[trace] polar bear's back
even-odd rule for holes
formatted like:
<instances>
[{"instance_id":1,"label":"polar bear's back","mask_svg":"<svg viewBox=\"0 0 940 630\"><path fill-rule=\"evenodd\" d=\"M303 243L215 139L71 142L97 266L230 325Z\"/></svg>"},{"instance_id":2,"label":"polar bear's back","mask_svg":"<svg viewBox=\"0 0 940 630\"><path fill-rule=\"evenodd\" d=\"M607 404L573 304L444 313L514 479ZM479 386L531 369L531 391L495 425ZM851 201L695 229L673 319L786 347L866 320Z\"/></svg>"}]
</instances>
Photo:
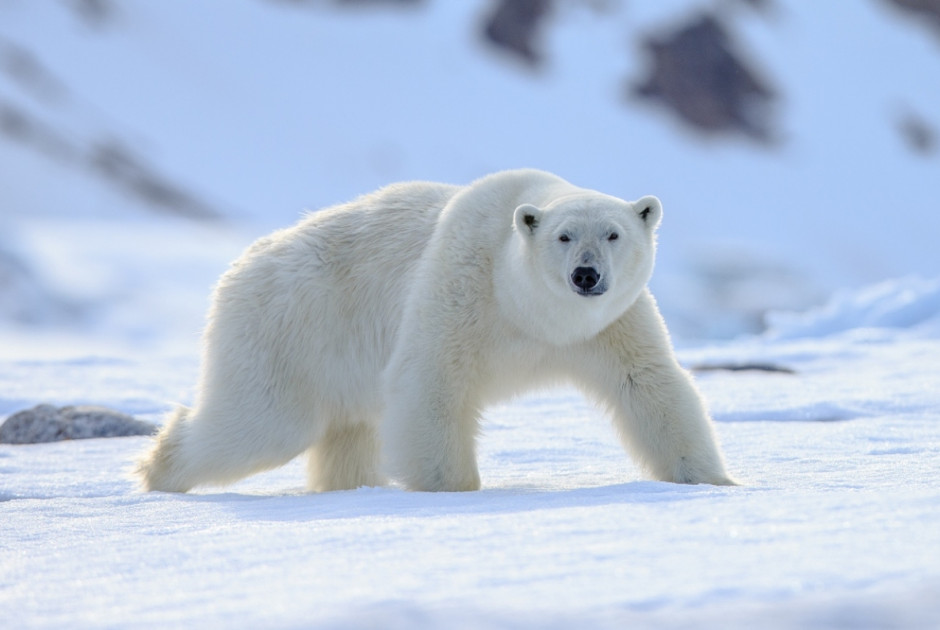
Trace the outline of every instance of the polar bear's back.
<instances>
[{"instance_id":1,"label":"polar bear's back","mask_svg":"<svg viewBox=\"0 0 940 630\"><path fill-rule=\"evenodd\" d=\"M256 241L219 280L205 338L206 345L228 349L205 354L202 391L231 391L232 381L266 405L278 405L278 409L259 408L256 413L290 415L313 412L330 413L379 413L379 378L395 340L414 271L437 222L441 210L460 187L439 184L411 183L395 185L344 204L312 213L295 225ZM229 381L228 388L211 387L214 380ZM245 367L263 361L263 369Z\"/></svg>"}]
</instances>

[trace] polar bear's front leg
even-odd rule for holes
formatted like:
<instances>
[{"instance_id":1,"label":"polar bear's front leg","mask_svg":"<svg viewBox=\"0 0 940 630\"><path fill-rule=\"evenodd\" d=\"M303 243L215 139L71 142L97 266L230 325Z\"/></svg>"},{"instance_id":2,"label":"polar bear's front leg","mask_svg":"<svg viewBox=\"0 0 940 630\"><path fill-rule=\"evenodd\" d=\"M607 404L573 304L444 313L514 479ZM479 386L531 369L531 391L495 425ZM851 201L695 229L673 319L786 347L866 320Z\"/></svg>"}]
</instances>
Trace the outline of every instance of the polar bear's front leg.
<instances>
[{"instance_id":1,"label":"polar bear's front leg","mask_svg":"<svg viewBox=\"0 0 940 630\"><path fill-rule=\"evenodd\" d=\"M726 471L710 419L702 401L689 376L676 365L656 365L639 369L627 375L613 408L615 424L625 444L656 478L677 483L727 485L735 484Z\"/></svg>"},{"instance_id":2,"label":"polar bear's front leg","mask_svg":"<svg viewBox=\"0 0 940 630\"><path fill-rule=\"evenodd\" d=\"M447 370L411 356L404 360L393 362L386 374L385 391L386 413L382 425L382 434L384 462L390 476L402 482L410 491L471 491L481 488L476 459L475 441L479 428L479 415L475 405L468 404L465 383L458 379L448 379Z\"/></svg>"},{"instance_id":3,"label":"polar bear's front leg","mask_svg":"<svg viewBox=\"0 0 940 630\"><path fill-rule=\"evenodd\" d=\"M726 471L709 415L690 375L678 365L659 313L651 296L644 293L625 315L590 344L579 370L580 380L587 390L597 395L612 412L614 423L626 447L644 468L659 480L681 483L727 485L735 484Z\"/></svg>"}]
</instances>

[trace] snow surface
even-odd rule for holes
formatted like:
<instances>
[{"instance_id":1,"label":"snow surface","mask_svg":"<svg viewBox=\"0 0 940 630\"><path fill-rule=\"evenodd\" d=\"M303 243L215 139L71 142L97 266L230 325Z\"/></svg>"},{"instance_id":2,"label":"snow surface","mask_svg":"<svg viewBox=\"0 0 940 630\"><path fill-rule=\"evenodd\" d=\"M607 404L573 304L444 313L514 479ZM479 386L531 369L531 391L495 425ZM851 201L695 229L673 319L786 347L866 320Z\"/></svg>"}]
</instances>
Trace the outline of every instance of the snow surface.
<instances>
[{"instance_id":1,"label":"snow surface","mask_svg":"<svg viewBox=\"0 0 940 630\"><path fill-rule=\"evenodd\" d=\"M0 628L202 627L347 628L940 628L940 284L938 155L910 152L891 122L900 111L934 116L940 95L940 57L934 33L878 2L822 3L779 0L768 15L729 2L566 3L546 34L547 68L531 73L480 47L476 27L484 2L429 2L414 10L347 11L250 0L115 3L116 19L93 29L74 20L65 1L3 0L0 4L0 45L28 48L48 74L40 87L25 88L0 71L0 99L27 109L80 151L103 140L115 140L222 211L222 220L199 222L161 215L62 158L48 158L14 142L0 142L0 418L36 404L103 404L157 423L175 402L191 402L198 368L198 337L213 281L249 242L299 214L405 178L465 182L497 169L533 165L623 198L656 193L667 208L653 287L688 366L695 369L739 487L682 486L643 480L599 411L570 389L541 392L488 410L481 445L481 493L416 495L394 487L317 495L304 494L302 460L226 488L181 495L139 493L127 472L148 439L130 438L0 447ZM781 146L767 151L744 141L690 136L660 111L621 101L623 82L641 76L636 36L674 23L684 7L722 9L781 93ZM713 370L760 364L790 372Z\"/></svg>"},{"instance_id":2,"label":"snow surface","mask_svg":"<svg viewBox=\"0 0 940 630\"><path fill-rule=\"evenodd\" d=\"M487 411L480 457L483 491L471 493L409 493L394 487L311 495L304 493L301 461L228 487L181 495L137 492L126 470L148 440L129 438L0 447L0 626L31 628L157 627L456 628L710 627L719 628L926 628L940 625L940 360L940 312L928 287L899 306L885 290L884 317L922 302L933 310L921 328L851 328L823 336L794 335L794 339L752 338L682 352L687 366L758 362L790 368L794 373L703 371L697 377L714 414L730 468L743 484L739 487L684 486L643 480L617 444L612 428L575 392L562 390L527 397ZM74 361L17 359L0 360L0 381L5 384L0 413L37 399L59 402L94 400L155 420L194 380L198 364L190 357L115 359L92 357ZM842 296L803 324L808 333L826 319L855 320L874 304Z\"/></svg>"}]
</instances>

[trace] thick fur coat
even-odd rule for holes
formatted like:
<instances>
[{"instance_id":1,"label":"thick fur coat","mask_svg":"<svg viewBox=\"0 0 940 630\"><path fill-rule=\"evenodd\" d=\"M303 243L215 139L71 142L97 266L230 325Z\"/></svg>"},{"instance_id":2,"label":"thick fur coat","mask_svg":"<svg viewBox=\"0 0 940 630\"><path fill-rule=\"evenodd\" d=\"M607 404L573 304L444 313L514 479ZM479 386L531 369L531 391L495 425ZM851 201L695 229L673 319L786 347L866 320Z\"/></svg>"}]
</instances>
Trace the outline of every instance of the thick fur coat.
<instances>
[{"instance_id":1,"label":"thick fur coat","mask_svg":"<svg viewBox=\"0 0 940 630\"><path fill-rule=\"evenodd\" d=\"M657 479L685 483L729 484L709 417L689 375L676 362L666 329L646 285L652 272L661 205L653 196L630 202L576 187L546 172L524 170L496 173L464 187L417 182L394 185L351 202L309 215L295 226L258 240L234 263L217 284L204 338L202 372L193 408L179 408L166 422L153 448L137 465L145 490L185 491L200 484L223 484L283 464L305 451L309 454L309 489L323 492L385 483L387 474L413 490L474 490L481 486L474 452L481 414L487 405L538 386L570 381L607 409L628 451Z\"/></svg>"}]
</instances>

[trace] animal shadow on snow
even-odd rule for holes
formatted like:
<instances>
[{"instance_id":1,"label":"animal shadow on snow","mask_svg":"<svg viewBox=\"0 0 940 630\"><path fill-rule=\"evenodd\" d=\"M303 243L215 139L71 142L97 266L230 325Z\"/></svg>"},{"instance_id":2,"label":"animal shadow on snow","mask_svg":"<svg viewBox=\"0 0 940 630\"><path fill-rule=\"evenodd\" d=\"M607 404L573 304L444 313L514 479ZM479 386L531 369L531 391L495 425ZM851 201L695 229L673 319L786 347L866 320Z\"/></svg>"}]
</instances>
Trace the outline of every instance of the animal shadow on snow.
<instances>
[{"instance_id":1,"label":"animal shadow on snow","mask_svg":"<svg viewBox=\"0 0 940 630\"><path fill-rule=\"evenodd\" d=\"M296 494L267 496L231 493L181 495L184 500L218 503L231 510L237 517L247 521L309 521L369 517L403 517L416 518L458 514L506 514L530 512L538 510L646 503L674 502L704 499L728 492L728 488L705 485L685 485L651 481L637 481L622 484L572 489L549 490L526 487L493 488L474 492L415 493L388 487L372 488L317 494Z\"/></svg>"}]
</instances>

